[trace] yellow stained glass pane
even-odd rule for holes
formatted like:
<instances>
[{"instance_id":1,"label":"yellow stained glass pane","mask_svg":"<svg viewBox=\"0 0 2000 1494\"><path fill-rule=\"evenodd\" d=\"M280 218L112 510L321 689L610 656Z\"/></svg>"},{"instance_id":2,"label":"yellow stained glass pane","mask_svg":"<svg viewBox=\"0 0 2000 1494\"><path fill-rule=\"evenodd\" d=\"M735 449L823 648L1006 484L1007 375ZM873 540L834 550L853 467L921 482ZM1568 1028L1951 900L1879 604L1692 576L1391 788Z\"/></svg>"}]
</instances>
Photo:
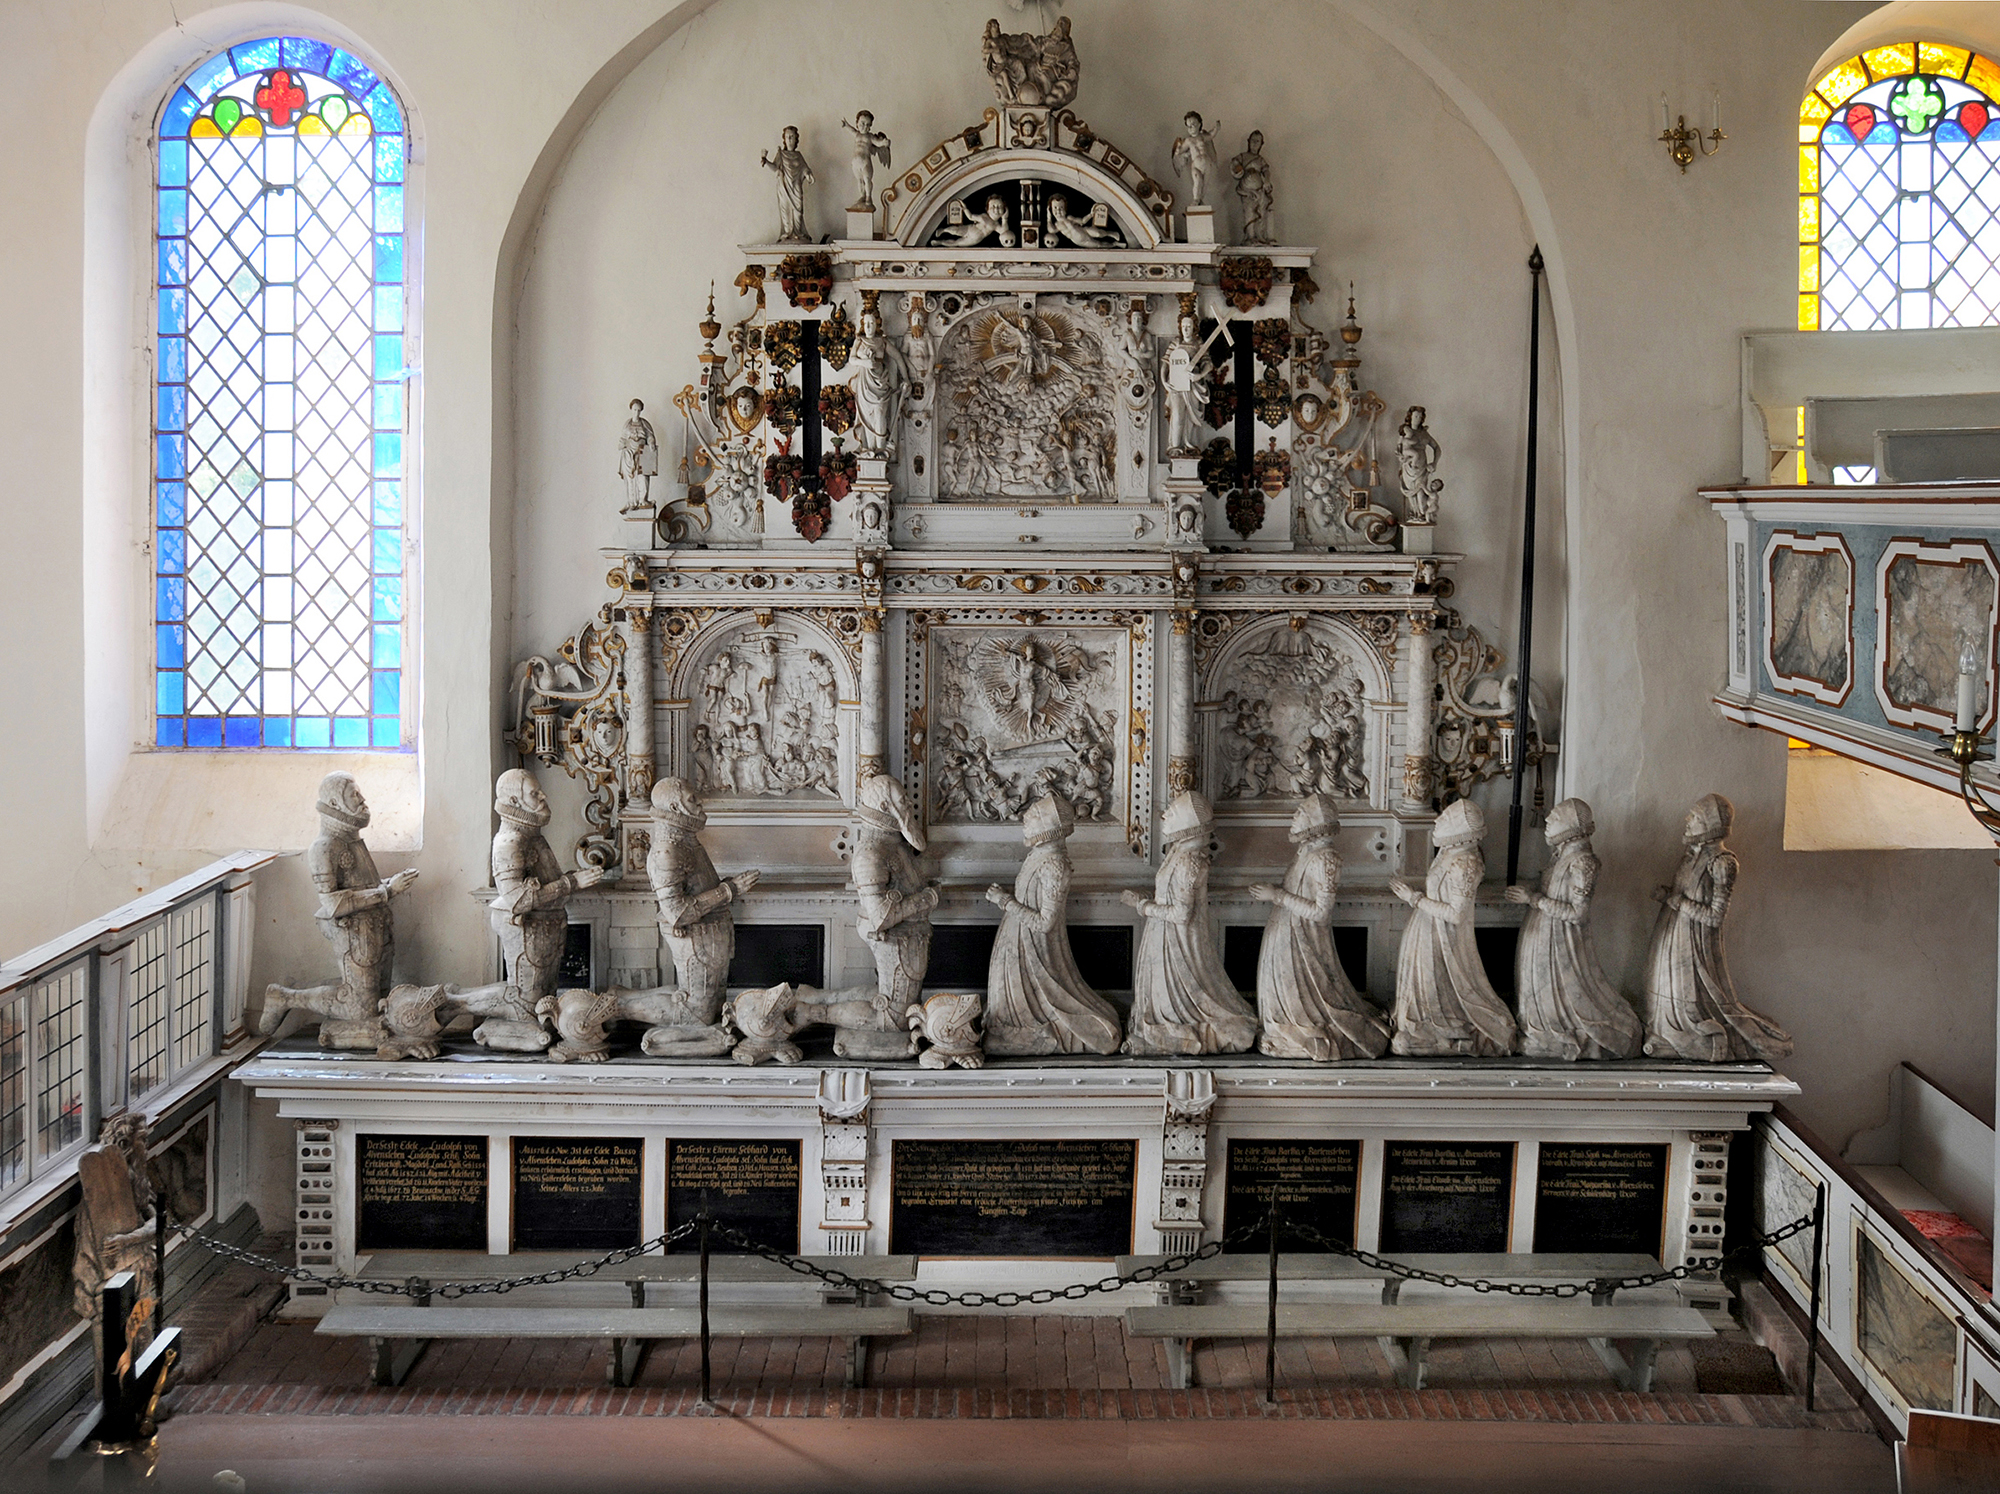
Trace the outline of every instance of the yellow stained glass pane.
<instances>
[{"instance_id":1,"label":"yellow stained glass pane","mask_svg":"<svg viewBox=\"0 0 2000 1494\"><path fill-rule=\"evenodd\" d=\"M1796 484L1802 486L1809 485L1805 448L1805 406L1799 406L1797 414L1797 431Z\"/></svg>"},{"instance_id":2,"label":"yellow stained glass pane","mask_svg":"<svg viewBox=\"0 0 2000 1494\"><path fill-rule=\"evenodd\" d=\"M1963 80L1977 88L1991 100L2000 100L2000 67L1996 67L1993 61L1982 55L1973 54Z\"/></svg>"},{"instance_id":3,"label":"yellow stained glass pane","mask_svg":"<svg viewBox=\"0 0 2000 1494\"><path fill-rule=\"evenodd\" d=\"M1798 326L1799 330L1819 330L1819 298L1816 294L1802 293L1799 299L1799 317Z\"/></svg>"},{"instance_id":4,"label":"yellow stained glass pane","mask_svg":"<svg viewBox=\"0 0 2000 1494\"><path fill-rule=\"evenodd\" d=\"M300 116L297 127L297 134L302 137L309 136L326 136L328 131L324 122L320 117L310 114Z\"/></svg>"},{"instance_id":5,"label":"yellow stained glass pane","mask_svg":"<svg viewBox=\"0 0 2000 1494\"><path fill-rule=\"evenodd\" d=\"M1819 189L1820 156L1817 144L1809 146L1802 146L1799 153L1800 157L1799 182L1801 193L1817 193Z\"/></svg>"},{"instance_id":6,"label":"yellow stained glass pane","mask_svg":"<svg viewBox=\"0 0 2000 1494\"><path fill-rule=\"evenodd\" d=\"M1819 200L1817 196L1802 195L1800 199L1799 224L1799 242L1803 245L1813 245L1819 242L1820 214Z\"/></svg>"},{"instance_id":7,"label":"yellow stained glass pane","mask_svg":"<svg viewBox=\"0 0 2000 1494\"><path fill-rule=\"evenodd\" d=\"M246 116L240 120L230 132L232 136L240 138L252 138L261 137L264 133L261 121L256 116Z\"/></svg>"},{"instance_id":8,"label":"yellow stained glass pane","mask_svg":"<svg viewBox=\"0 0 2000 1494\"><path fill-rule=\"evenodd\" d=\"M1967 49L1933 42L1918 42L1919 69L1926 74L1955 78L1961 78L1972 55Z\"/></svg>"},{"instance_id":9,"label":"yellow stained glass pane","mask_svg":"<svg viewBox=\"0 0 2000 1494\"><path fill-rule=\"evenodd\" d=\"M1816 244L1802 244L1800 250L1799 287L1800 293L1813 293L1819 291L1820 247Z\"/></svg>"},{"instance_id":10,"label":"yellow stained glass pane","mask_svg":"<svg viewBox=\"0 0 2000 1494\"><path fill-rule=\"evenodd\" d=\"M1802 101L1800 113L1800 120L1803 138L1816 138L1817 129L1832 114L1832 106L1816 93L1809 92ZM1810 127L1814 132L1811 137L1804 136L1803 132L1806 127Z\"/></svg>"},{"instance_id":11,"label":"yellow stained glass pane","mask_svg":"<svg viewBox=\"0 0 2000 1494\"><path fill-rule=\"evenodd\" d=\"M188 131L190 138L201 139L222 139L221 132L211 117L205 115L194 120Z\"/></svg>"},{"instance_id":12,"label":"yellow stained glass pane","mask_svg":"<svg viewBox=\"0 0 2000 1494\"><path fill-rule=\"evenodd\" d=\"M344 137L364 137L371 133L371 124L368 116L358 111L347 116L338 130L338 134Z\"/></svg>"},{"instance_id":13,"label":"yellow stained glass pane","mask_svg":"<svg viewBox=\"0 0 2000 1494\"><path fill-rule=\"evenodd\" d=\"M1871 82L1860 58L1854 58L1836 67L1823 76L1815 86L1816 91L1830 104L1837 108Z\"/></svg>"},{"instance_id":14,"label":"yellow stained glass pane","mask_svg":"<svg viewBox=\"0 0 2000 1494\"><path fill-rule=\"evenodd\" d=\"M1915 43L1903 43L1868 50L1861 55L1873 77L1878 80L1887 77L1907 75L1915 71Z\"/></svg>"}]
</instances>

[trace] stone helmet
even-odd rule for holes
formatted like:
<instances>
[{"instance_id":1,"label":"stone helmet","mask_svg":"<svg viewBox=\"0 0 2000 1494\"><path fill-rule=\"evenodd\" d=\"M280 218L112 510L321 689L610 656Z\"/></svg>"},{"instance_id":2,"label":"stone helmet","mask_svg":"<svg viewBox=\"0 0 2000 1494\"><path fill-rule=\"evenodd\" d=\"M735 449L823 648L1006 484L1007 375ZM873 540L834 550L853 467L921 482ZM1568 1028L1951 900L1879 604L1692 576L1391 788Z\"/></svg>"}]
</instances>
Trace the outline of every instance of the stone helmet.
<instances>
[{"instance_id":1,"label":"stone helmet","mask_svg":"<svg viewBox=\"0 0 2000 1494\"><path fill-rule=\"evenodd\" d=\"M1023 822L1023 837L1031 843L1045 839L1067 837L1073 829L1075 821L1074 810L1069 800L1059 793L1048 793L1037 799L1025 812Z\"/></svg>"},{"instance_id":2,"label":"stone helmet","mask_svg":"<svg viewBox=\"0 0 2000 1494\"><path fill-rule=\"evenodd\" d=\"M925 835L900 781L886 774L876 774L861 780L856 789L854 805L856 818L864 824L879 829L897 832L913 849L922 852L926 845Z\"/></svg>"},{"instance_id":3,"label":"stone helmet","mask_svg":"<svg viewBox=\"0 0 2000 1494\"><path fill-rule=\"evenodd\" d=\"M1311 793L1302 798L1289 830L1290 838L1298 844L1321 838L1338 830L1340 822L1337 806L1331 797L1322 793Z\"/></svg>"},{"instance_id":4,"label":"stone helmet","mask_svg":"<svg viewBox=\"0 0 2000 1494\"><path fill-rule=\"evenodd\" d=\"M1725 796L1712 793L1697 801L1689 813L1683 837L1691 843L1719 841L1728 836L1733 820L1733 805Z\"/></svg>"},{"instance_id":5,"label":"stone helmet","mask_svg":"<svg viewBox=\"0 0 2000 1494\"><path fill-rule=\"evenodd\" d=\"M1482 840L1485 832L1485 818L1482 810L1470 800L1460 799L1445 808L1436 821L1433 833L1436 843L1441 847L1475 844Z\"/></svg>"},{"instance_id":6,"label":"stone helmet","mask_svg":"<svg viewBox=\"0 0 2000 1494\"><path fill-rule=\"evenodd\" d=\"M706 814L692 785L686 779L675 777L657 779L651 790L650 801L653 816L656 821L685 831L699 831L707 822Z\"/></svg>"},{"instance_id":7,"label":"stone helmet","mask_svg":"<svg viewBox=\"0 0 2000 1494\"><path fill-rule=\"evenodd\" d=\"M366 828L371 818L369 808L353 776L343 771L335 771L324 776L317 792L316 809L320 815L350 829Z\"/></svg>"},{"instance_id":8,"label":"stone helmet","mask_svg":"<svg viewBox=\"0 0 2000 1494\"><path fill-rule=\"evenodd\" d=\"M1594 819L1590 806L1578 797L1560 801L1549 813L1544 826L1544 837L1550 843L1590 836L1594 830Z\"/></svg>"},{"instance_id":9,"label":"stone helmet","mask_svg":"<svg viewBox=\"0 0 2000 1494\"><path fill-rule=\"evenodd\" d=\"M495 784L495 811L502 820L511 824L538 829L548 824L551 814L549 803L532 773L525 769L515 768L503 772Z\"/></svg>"},{"instance_id":10,"label":"stone helmet","mask_svg":"<svg viewBox=\"0 0 2000 1494\"><path fill-rule=\"evenodd\" d=\"M1200 792L1191 790L1175 794L1164 811L1162 818L1163 841L1168 846L1197 838L1205 840L1213 820L1213 811L1209 801Z\"/></svg>"}]
</instances>

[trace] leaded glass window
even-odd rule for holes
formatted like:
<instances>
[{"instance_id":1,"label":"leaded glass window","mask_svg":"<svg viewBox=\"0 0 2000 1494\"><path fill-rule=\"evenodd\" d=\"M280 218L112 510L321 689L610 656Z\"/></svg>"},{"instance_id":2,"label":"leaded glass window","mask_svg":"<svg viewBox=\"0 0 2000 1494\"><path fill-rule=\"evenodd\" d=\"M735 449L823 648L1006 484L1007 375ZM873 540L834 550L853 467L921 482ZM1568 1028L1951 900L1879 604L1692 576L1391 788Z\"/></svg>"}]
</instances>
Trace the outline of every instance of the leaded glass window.
<instances>
[{"instance_id":1,"label":"leaded glass window","mask_svg":"<svg viewBox=\"0 0 2000 1494\"><path fill-rule=\"evenodd\" d=\"M159 747L397 748L409 741L405 659L405 126L391 88L355 57L323 41L287 36L239 44L193 71L165 105L158 132L154 740Z\"/></svg>"},{"instance_id":2,"label":"leaded glass window","mask_svg":"<svg viewBox=\"0 0 2000 1494\"><path fill-rule=\"evenodd\" d=\"M2000 66L1961 47L1912 41L1865 52L1828 71L1805 97L1800 113L1799 326L1803 330L1906 329L1983 325L2000 323L2000 102Z\"/></svg>"}]
</instances>

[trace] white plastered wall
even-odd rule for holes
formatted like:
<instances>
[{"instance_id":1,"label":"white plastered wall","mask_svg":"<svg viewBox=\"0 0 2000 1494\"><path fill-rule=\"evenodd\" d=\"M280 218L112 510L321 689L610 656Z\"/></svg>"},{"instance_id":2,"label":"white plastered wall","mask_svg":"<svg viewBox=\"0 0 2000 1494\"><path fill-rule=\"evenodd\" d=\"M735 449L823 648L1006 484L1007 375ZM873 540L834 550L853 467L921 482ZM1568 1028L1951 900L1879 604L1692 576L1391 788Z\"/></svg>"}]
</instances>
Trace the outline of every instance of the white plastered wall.
<instances>
[{"instance_id":1,"label":"white plastered wall","mask_svg":"<svg viewBox=\"0 0 2000 1494\"><path fill-rule=\"evenodd\" d=\"M1729 935L1743 993L1795 1030L1805 1119L1837 1138L1881 1118L1889 1066L1907 1058L1989 1111L1993 1089L1994 868L1981 852L1790 855L1783 850L1785 743L1720 723L1710 706L1722 641L1719 535L1693 490L1737 471L1739 335L1792 320L1796 99L1860 8L1798 0L1749 0L1692 13L1606 1L1555 8L1523 0L1245 0L1233 6L1074 0L1084 71L1079 111L1107 136L1163 169L1174 119L1188 106L1268 135L1284 236L1323 245L1323 285L1357 281L1370 380L1392 403L1427 402L1448 455L1444 542L1478 550L1456 602L1511 650L1525 338L1524 248L1538 239L1551 263L1544 530L1553 536L1541 667L1565 697L1563 787L1597 806L1602 947L1628 990L1640 984L1652 887L1672 874L1684 806L1711 788L1734 798L1743 875ZM734 274L733 245L768 233L771 204L755 152L796 114L821 173L816 214L842 199L837 118L871 106L905 152L923 148L977 101L976 38L987 9L953 0L724 0L716 4L326 0L328 27L385 62L423 128L425 189L422 850L381 857L424 872L400 925L403 968L426 979L478 979L491 943L466 889L483 884L505 665L571 630L598 600L597 530L610 530L612 434L627 397L664 401L687 377L696 294ZM0 379L0 446L9 456L0 610L17 677L0 798L16 851L0 872L0 947L19 949L200 863L206 850L174 837L135 850L93 846L84 660L98 625L135 601L105 594L122 566L84 522L91 485L137 483L135 431L85 373L90 324L121 276L84 252L91 106L169 35L222 44L291 11L113 0L85 9L47 0L10 7L0 25L8 201L35 206L35 229L0 242L16 297ZM260 895L256 981L323 968L302 871L294 861ZM1692 110L1719 88L1730 143L1681 177L1652 138L1659 92Z\"/></svg>"}]
</instances>

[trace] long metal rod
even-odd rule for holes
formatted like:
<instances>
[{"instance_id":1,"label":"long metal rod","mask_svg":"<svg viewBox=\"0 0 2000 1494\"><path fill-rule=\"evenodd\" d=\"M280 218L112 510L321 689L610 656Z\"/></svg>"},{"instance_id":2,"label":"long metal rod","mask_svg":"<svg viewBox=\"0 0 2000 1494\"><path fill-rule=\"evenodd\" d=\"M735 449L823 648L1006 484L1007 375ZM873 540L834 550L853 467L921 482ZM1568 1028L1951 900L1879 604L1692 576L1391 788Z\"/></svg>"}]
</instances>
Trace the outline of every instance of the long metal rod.
<instances>
[{"instance_id":1,"label":"long metal rod","mask_svg":"<svg viewBox=\"0 0 2000 1494\"><path fill-rule=\"evenodd\" d=\"M1820 1307L1826 1185L1820 1182L1816 1188L1810 1285L1808 1355L1805 1371L1805 1403L1808 1413L1814 1410L1814 1391L1820 1340Z\"/></svg>"},{"instance_id":2,"label":"long metal rod","mask_svg":"<svg viewBox=\"0 0 2000 1494\"><path fill-rule=\"evenodd\" d=\"M711 1404L711 1340L709 1314L710 1229L712 1218L704 1189L700 1219L699 1256L699 1292L701 1403L705 1406Z\"/></svg>"},{"instance_id":3,"label":"long metal rod","mask_svg":"<svg viewBox=\"0 0 2000 1494\"><path fill-rule=\"evenodd\" d=\"M155 1240L154 1245L156 1290L153 1308L153 1332L156 1337L165 1332L165 1316L167 1239L170 1221L170 1209L164 1186L155 1198Z\"/></svg>"},{"instance_id":4,"label":"long metal rod","mask_svg":"<svg viewBox=\"0 0 2000 1494\"><path fill-rule=\"evenodd\" d=\"M1532 675L1532 633L1535 575L1539 405L1539 314L1544 263L1537 244L1527 262L1531 273L1531 328L1528 387L1526 455L1517 688L1514 728L1514 755L1508 825L1507 884L1517 882L1523 818L1523 796L1529 725L1529 692Z\"/></svg>"},{"instance_id":5,"label":"long metal rod","mask_svg":"<svg viewBox=\"0 0 2000 1494\"><path fill-rule=\"evenodd\" d=\"M1266 1338L1266 1404L1275 1404L1275 1347L1277 1328L1279 1231L1278 1194L1275 1186L1272 1191L1268 1219L1267 1331Z\"/></svg>"}]
</instances>

